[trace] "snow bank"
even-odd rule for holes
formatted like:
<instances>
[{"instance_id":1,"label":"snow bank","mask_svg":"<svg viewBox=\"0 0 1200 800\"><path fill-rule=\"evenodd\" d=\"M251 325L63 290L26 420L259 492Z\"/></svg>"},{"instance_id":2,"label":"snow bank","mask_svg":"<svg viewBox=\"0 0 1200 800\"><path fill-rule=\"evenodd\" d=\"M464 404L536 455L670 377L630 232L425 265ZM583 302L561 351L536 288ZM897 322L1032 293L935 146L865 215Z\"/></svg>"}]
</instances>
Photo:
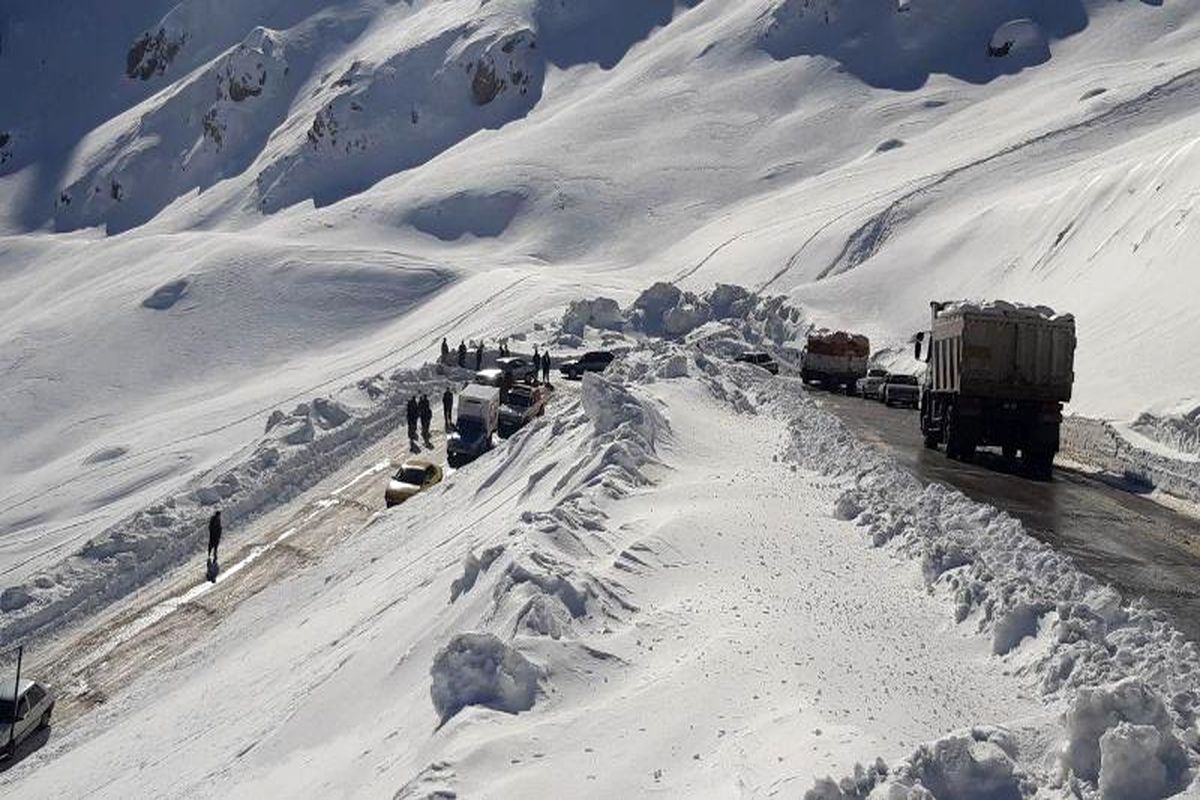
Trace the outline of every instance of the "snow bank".
<instances>
[{"instance_id":1,"label":"snow bank","mask_svg":"<svg viewBox=\"0 0 1200 800\"><path fill-rule=\"evenodd\" d=\"M606 375L589 373L583 378L580 401L553 420L535 423L523 436L537 439L532 448L545 447L551 439L575 433L574 448L565 448L559 477L550 489L555 500L546 510L526 510L506 541L467 555L460 574L451 584L450 603L463 605L467 631L451 640L433 661L433 704L444 722L467 705L477 704L512 712L532 708L538 683L563 670L554 668L584 653L584 658L605 660L611 657L596 648L580 645L581 637L636 610L623 586L607 573L617 533L606 528L605 504L655 484L649 470L659 463L655 447L670 431L659 410L636 394L622 378L627 368L618 361ZM525 451L521 439L506 451L507 457L484 482L485 487L503 479ZM537 667L520 653L525 650L537 650ZM527 477L530 488L543 479L544 470Z\"/></svg>"},{"instance_id":2,"label":"snow bank","mask_svg":"<svg viewBox=\"0 0 1200 800\"><path fill-rule=\"evenodd\" d=\"M702 294L685 291L670 283L658 282L639 294L629 308L622 310L609 298L601 298L571 302L560 323L560 330L569 336L582 336L586 327L616 330L627 328L649 335L677 339L687 338L711 322L736 320L740 322L737 334L747 341L755 342L770 341L778 344L793 338L801 327L802 317L800 310L789 304L785 297L759 295L737 285L719 284ZM726 327L713 330L724 335L730 329Z\"/></svg>"},{"instance_id":3,"label":"snow bank","mask_svg":"<svg viewBox=\"0 0 1200 800\"><path fill-rule=\"evenodd\" d=\"M514 714L533 708L538 689L540 671L517 651L493 635L485 633L467 633L456 636L436 654L431 671L432 683L430 691L433 703L443 723L468 706L478 705Z\"/></svg>"},{"instance_id":4,"label":"snow bank","mask_svg":"<svg viewBox=\"0 0 1200 800\"><path fill-rule=\"evenodd\" d=\"M398 371L386 379L379 375L343 389L328 398L315 398L287 412L277 410L268 417L265 434L252 446L220 467L194 477L180 493L170 496L114 524L85 543L78 552L23 584L7 587L0 594L0 645L45 633L63 623L107 605L197 554L206 545L207 518L219 506L227 525L240 524L281 505L311 487L377 440L403 426L406 399L414 393L440 394L449 380L466 375L447 376L440 368L426 367L415 371Z\"/></svg>"},{"instance_id":5,"label":"snow bank","mask_svg":"<svg viewBox=\"0 0 1200 800\"><path fill-rule=\"evenodd\" d=\"M1119 481L1140 490L1155 489L1192 502L1200 502L1200 457L1186 449L1189 445L1189 426L1184 416L1172 421L1146 414L1126 429L1107 421L1075 416L1065 417L1061 437L1061 451L1065 456L1098 469Z\"/></svg>"}]
</instances>

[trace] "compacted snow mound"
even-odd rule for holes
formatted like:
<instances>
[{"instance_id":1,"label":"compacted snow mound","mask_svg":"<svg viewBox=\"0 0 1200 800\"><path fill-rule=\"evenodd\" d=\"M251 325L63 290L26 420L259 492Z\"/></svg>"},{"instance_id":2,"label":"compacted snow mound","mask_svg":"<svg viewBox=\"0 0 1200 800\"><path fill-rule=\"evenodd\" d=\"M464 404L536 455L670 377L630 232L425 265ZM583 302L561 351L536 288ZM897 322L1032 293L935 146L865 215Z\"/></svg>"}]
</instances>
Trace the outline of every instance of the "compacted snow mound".
<instances>
[{"instance_id":1,"label":"compacted snow mound","mask_svg":"<svg viewBox=\"0 0 1200 800\"><path fill-rule=\"evenodd\" d=\"M1188 769L1188 756L1176 735L1172 717L1161 698L1139 677L1130 677L1108 686L1082 688L1077 694L1065 718L1067 741L1062 757L1062 766L1065 773L1099 784L1103 797L1112 800L1131 800L1135 798L1160 798L1180 789Z\"/></svg>"},{"instance_id":2,"label":"compacted snow mound","mask_svg":"<svg viewBox=\"0 0 1200 800\"><path fill-rule=\"evenodd\" d=\"M466 633L456 636L436 654L431 671L431 696L434 706L444 723L468 705L479 705L513 714L532 709L536 698L540 671L520 653L490 633Z\"/></svg>"}]
</instances>

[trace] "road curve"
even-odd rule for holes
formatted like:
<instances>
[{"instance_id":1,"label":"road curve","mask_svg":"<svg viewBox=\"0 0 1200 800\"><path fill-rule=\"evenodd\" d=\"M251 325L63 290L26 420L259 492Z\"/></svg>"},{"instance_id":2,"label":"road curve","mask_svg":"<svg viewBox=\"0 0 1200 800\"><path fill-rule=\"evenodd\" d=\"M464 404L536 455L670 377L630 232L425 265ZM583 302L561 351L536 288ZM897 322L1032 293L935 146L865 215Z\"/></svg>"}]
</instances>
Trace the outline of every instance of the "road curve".
<instances>
[{"instance_id":1,"label":"road curve","mask_svg":"<svg viewBox=\"0 0 1200 800\"><path fill-rule=\"evenodd\" d=\"M1037 482L1017 473L996 453L981 451L974 464L965 464L924 448L915 411L889 408L882 404L844 395L813 393L819 404L839 417L857 436L886 450L921 480L952 486L973 499L996 506L1020 518L1030 533L1072 557L1083 571L1118 588L1128 597L1145 596L1152 604L1168 613L1178 628L1191 640L1200 642L1200 521L1177 513L1149 499L1112 486L1085 473L1057 465L1051 482Z\"/></svg>"}]
</instances>

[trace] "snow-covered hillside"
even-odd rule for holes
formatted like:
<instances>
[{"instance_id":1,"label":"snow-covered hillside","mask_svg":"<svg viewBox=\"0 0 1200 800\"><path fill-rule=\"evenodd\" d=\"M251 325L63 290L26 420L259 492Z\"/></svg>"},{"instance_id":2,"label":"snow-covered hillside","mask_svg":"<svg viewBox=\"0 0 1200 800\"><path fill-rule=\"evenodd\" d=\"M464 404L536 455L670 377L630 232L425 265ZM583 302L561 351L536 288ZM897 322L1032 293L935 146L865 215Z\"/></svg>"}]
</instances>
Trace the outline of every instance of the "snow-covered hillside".
<instances>
[{"instance_id":1,"label":"snow-covered hillside","mask_svg":"<svg viewBox=\"0 0 1200 800\"><path fill-rule=\"evenodd\" d=\"M252 485L227 483L270 444L272 411L321 429L318 401L348 408L349 431L385 413L359 395L433 356L440 342L509 336L558 319L570 301L603 294L625 303L655 279L698 290L725 281L784 296L802 312L792 320L859 329L892 354L906 352L933 299L999 297L1073 312L1080 331L1073 410L1171 436L1197 404L1200 320L1190 256L1199 243L1191 217L1200 170L1200 6L1181 0L125 0L6 0L0 7L0 476L0 591L0 629L29 630L85 583L128 568L145 520L165 519L166 561L177 560L200 535L192 518ZM188 513L155 513L176 497Z\"/></svg>"},{"instance_id":2,"label":"snow-covered hillside","mask_svg":"<svg viewBox=\"0 0 1200 800\"><path fill-rule=\"evenodd\" d=\"M14 797L327 795L374 797L762 797L958 799L1044 797L1160 798L1187 788L1200 757L1194 714L1200 656L1158 613L1094 582L1007 516L939 486L924 487L847 432L805 395L798 382L732 363L723 355L744 345L736 329L712 324L695 334L696 347L654 344L633 352L606 377L589 376L546 416L436 489L384 515L312 566L247 600L198 644L146 667L142 678L7 775Z\"/></svg>"}]
</instances>

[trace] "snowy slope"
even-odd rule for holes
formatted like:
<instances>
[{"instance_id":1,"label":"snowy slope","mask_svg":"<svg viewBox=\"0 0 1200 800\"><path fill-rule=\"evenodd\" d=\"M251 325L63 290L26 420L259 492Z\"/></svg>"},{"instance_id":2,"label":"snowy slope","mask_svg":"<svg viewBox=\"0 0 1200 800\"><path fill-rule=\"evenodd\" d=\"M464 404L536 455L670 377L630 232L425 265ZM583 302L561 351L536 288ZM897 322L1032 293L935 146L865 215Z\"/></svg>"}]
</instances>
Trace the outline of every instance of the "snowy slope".
<instances>
[{"instance_id":1,"label":"snowy slope","mask_svg":"<svg viewBox=\"0 0 1200 800\"><path fill-rule=\"evenodd\" d=\"M1197 760L1193 706L1200 655L1149 609L1127 604L1024 533L1014 519L936 486L925 490L815 407L795 382L729 365L713 354L738 343L725 333L694 350L653 346L634 353L607 378L587 377L579 396L426 495L385 514L327 558L248 601L197 646L165 662L9 773L13 797L260 796L264 793L415 798L438 797L774 796L861 797L879 782L898 797L919 783L939 798L1018 797L1055 787L1150 798L1183 789ZM879 759L891 767L861 773L864 794L844 794L821 781Z\"/></svg>"},{"instance_id":2,"label":"snowy slope","mask_svg":"<svg viewBox=\"0 0 1200 800\"><path fill-rule=\"evenodd\" d=\"M656 278L699 289L723 280L787 295L813 322L858 328L897 353L925 319L930 298L1001 297L1073 311L1080 331L1074 411L1127 421L1146 411L1190 412L1200 358L1192 253L1200 56L1198 11L1191 2L871 0L647 0L439 0L135 0L105 9L87 0L9 0L0 13L0 410L0 590L33 586L56 598L74 556L97 551L136 514L176 496L209 508L195 493L259 443L270 415L430 358L441 341L508 335L557 318L570 300L602 293L625 302ZM29 599L18 592L0 625L30 612Z\"/></svg>"}]
</instances>

